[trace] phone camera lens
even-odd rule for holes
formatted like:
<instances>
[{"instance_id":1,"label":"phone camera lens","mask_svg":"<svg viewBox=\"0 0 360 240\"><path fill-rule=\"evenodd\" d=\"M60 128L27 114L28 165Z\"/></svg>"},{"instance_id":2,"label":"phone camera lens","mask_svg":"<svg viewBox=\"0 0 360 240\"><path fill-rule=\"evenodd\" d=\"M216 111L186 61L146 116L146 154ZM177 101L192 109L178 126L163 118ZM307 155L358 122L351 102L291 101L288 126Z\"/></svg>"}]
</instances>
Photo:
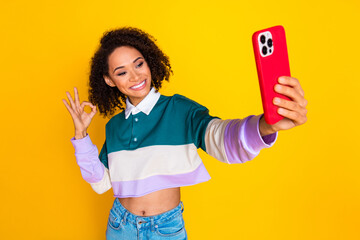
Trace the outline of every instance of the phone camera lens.
<instances>
[{"instance_id":1,"label":"phone camera lens","mask_svg":"<svg viewBox=\"0 0 360 240\"><path fill-rule=\"evenodd\" d=\"M273 45L272 39L268 39L267 43L268 47L272 47Z\"/></svg>"},{"instance_id":2,"label":"phone camera lens","mask_svg":"<svg viewBox=\"0 0 360 240\"><path fill-rule=\"evenodd\" d=\"M265 46L263 46L262 51L262 52L265 56L267 53L267 47Z\"/></svg>"},{"instance_id":3,"label":"phone camera lens","mask_svg":"<svg viewBox=\"0 0 360 240\"><path fill-rule=\"evenodd\" d=\"M260 41L263 45L265 43L266 39L264 35L261 35L260 37Z\"/></svg>"}]
</instances>

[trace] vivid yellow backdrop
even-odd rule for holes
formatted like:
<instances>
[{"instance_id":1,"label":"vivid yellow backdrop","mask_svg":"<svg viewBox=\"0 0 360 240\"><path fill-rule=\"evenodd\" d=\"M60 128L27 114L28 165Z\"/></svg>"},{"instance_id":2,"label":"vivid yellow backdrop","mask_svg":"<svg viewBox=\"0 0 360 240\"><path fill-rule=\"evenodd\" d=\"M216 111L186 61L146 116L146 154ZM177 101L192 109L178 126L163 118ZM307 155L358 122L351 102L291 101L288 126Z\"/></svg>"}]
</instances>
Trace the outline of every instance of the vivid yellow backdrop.
<instances>
[{"instance_id":1,"label":"vivid yellow backdrop","mask_svg":"<svg viewBox=\"0 0 360 240\"><path fill-rule=\"evenodd\" d=\"M358 73L360 49L359 17L360 1L253 1L168 1L7 1L2 3L0 18L1 29L0 48L1 86L0 90L2 135L1 142L2 155L0 181L0 239L104 239L108 214L113 201L112 190L100 196L82 179L70 140L74 133L73 123L61 99L66 98L65 91L73 92L73 86L78 87L81 100L87 99L87 86L90 59L104 31L117 27L130 26L142 28L156 38L159 45L170 58L174 72L170 82L165 84L161 92L166 95L180 93L208 107L212 115L228 118L239 118L262 113L261 102L251 41L251 34L260 29L280 24L286 28L291 71L293 76L299 79L308 101L308 121L305 125L286 131L279 132L278 140L272 148L264 149L256 159L245 164L227 165L201 153L205 165L213 179L208 182L182 188L182 199L185 205L184 216L189 239L359 239L360 192L359 165L359 107L358 103L360 87ZM104 140L105 119L96 115L88 131L93 141L99 148Z\"/></svg>"}]
</instances>

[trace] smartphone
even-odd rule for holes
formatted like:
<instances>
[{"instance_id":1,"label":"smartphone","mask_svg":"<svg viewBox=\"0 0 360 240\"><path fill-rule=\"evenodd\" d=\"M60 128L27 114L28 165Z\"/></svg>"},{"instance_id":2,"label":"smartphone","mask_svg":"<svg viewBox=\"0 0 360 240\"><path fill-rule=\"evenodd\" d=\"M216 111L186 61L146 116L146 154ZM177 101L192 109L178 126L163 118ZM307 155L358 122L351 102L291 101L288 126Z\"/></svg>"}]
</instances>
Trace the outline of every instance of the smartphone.
<instances>
[{"instance_id":1,"label":"smartphone","mask_svg":"<svg viewBox=\"0 0 360 240\"><path fill-rule=\"evenodd\" d=\"M265 121L269 124L274 124L284 118L284 117L277 113L278 106L273 104L273 98L277 97L290 100L287 96L275 92L274 87L278 82L278 78L281 76L290 76L290 70L286 40L284 27L280 25L257 31L252 36L252 40L256 64L258 77L259 82Z\"/></svg>"}]
</instances>

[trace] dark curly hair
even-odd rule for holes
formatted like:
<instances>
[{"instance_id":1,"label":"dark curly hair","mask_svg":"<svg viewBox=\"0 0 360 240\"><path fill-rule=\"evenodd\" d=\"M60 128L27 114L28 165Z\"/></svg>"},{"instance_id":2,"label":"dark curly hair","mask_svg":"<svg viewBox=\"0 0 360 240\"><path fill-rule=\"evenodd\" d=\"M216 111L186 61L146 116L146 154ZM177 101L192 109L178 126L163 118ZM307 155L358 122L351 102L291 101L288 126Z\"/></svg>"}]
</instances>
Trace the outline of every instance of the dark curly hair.
<instances>
[{"instance_id":1,"label":"dark curly hair","mask_svg":"<svg viewBox=\"0 0 360 240\"><path fill-rule=\"evenodd\" d=\"M108 69L108 56L117 48L123 46L128 46L137 49L144 57L150 69L152 81L151 85L157 90L161 88L163 80L169 81L170 73L173 74L168 56L163 53L155 43L156 39L149 34L137 28L129 27L124 27L117 29L105 32L100 41L100 46L91 59L91 69L89 79L89 101L98 107L100 114L106 117L110 117L118 109L123 110L126 99L127 96L120 92L117 87L111 87L106 84L102 75L109 76Z\"/></svg>"}]
</instances>

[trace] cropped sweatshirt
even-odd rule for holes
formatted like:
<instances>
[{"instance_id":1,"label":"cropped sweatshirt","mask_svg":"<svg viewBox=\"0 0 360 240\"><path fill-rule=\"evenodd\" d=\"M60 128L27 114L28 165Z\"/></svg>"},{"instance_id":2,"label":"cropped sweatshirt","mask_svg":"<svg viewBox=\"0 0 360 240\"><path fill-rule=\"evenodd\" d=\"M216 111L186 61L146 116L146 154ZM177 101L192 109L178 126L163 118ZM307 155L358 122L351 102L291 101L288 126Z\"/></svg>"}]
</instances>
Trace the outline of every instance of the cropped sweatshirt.
<instances>
[{"instance_id":1,"label":"cropped sweatshirt","mask_svg":"<svg viewBox=\"0 0 360 240\"><path fill-rule=\"evenodd\" d=\"M95 192L101 194L113 187L114 196L119 198L134 197L139 197L161 189L191 185L208 181L210 176L197 152L199 148L220 161L228 164L243 163L252 159L258 155L261 149L271 147L277 139L277 132L261 137L259 130L259 120L262 115L251 115L243 119L222 120L218 117L210 116L207 108L181 95L165 96L156 91L153 87L148 95L135 107L127 100L125 110L113 116L106 125L106 134L105 141L99 154L97 148L92 142L89 135L81 139L70 138L75 150L75 156L83 178L91 185Z\"/></svg>"}]
</instances>

